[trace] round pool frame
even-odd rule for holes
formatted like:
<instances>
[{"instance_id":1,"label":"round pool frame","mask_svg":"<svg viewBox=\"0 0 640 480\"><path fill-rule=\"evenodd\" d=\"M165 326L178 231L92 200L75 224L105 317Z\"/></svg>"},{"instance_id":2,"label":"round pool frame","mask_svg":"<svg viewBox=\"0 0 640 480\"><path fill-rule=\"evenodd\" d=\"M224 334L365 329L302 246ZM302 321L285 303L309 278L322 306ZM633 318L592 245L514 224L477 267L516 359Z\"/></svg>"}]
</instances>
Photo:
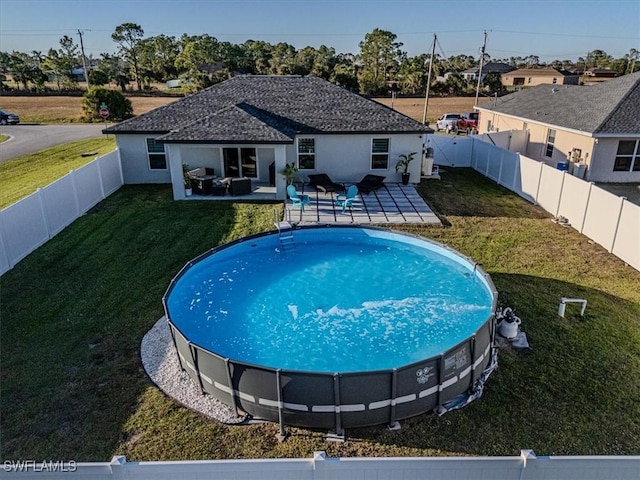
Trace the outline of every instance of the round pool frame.
<instances>
[{"instance_id":1,"label":"round pool frame","mask_svg":"<svg viewBox=\"0 0 640 480\"><path fill-rule=\"evenodd\" d=\"M212 249L186 264L171 282L162 300L181 367L201 389L237 412L245 412L254 417L286 425L327 429L340 433L345 429L389 423L430 411L471 390L490 362L494 343L497 291L489 276L476 262L443 244L402 232L373 227L355 226L364 230L380 230L419 239L446 250L461 262L468 265L470 271L486 285L492 296L492 312L473 335L437 356L389 370L341 373L325 373L278 369L256 365L224 357L192 343L171 320L166 300L177 282L191 266L209 256L239 243L270 235L278 235L278 231L249 236ZM303 226L295 229L355 228L351 226Z\"/></svg>"}]
</instances>

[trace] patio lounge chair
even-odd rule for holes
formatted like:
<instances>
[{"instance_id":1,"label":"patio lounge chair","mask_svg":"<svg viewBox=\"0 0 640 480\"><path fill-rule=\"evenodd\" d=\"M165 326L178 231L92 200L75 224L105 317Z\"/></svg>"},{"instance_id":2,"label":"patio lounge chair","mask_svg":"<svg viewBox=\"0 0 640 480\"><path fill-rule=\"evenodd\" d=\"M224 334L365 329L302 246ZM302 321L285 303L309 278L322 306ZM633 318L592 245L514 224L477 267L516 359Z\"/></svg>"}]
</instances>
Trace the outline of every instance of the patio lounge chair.
<instances>
[{"instance_id":1,"label":"patio lounge chair","mask_svg":"<svg viewBox=\"0 0 640 480\"><path fill-rule=\"evenodd\" d=\"M382 176L368 174L358 183L356 185L359 191L364 193L368 195L371 192L381 187L386 177Z\"/></svg>"},{"instance_id":2,"label":"patio lounge chair","mask_svg":"<svg viewBox=\"0 0 640 480\"><path fill-rule=\"evenodd\" d=\"M327 193L328 192L344 192L345 188L343 184L334 182L331 179L327 174L313 174L309 176L309 185L315 187L316 190Z\"/></svg>"},{"instance_id":3,"label":"patio lounge chair","mask_svg":"<svg viewBox=\"0 0 640 480\"><path fill-rule=\"evenodd\" d=\"M297 193L294 185L287 185L287 191L289 198L292 202L292 206L299 206L302 212L304 210L305 205L308 205L312 202L309 196L305 194L299 194Z\"/></svg>"},{"instance_id":4,"label":"patio lounge chair","mask_svg":"<svg viewBox=\"0 0 640 480\"><path fill-rule=\"evenodd\" d=\"M351 185L348 189L346 194L339 194L336 199L334 203L335 206L342 206L342 213L345 213L346 208L351 208L356 197L358 193L358 187L355 185Z\"/></svg>"}]
</instances>

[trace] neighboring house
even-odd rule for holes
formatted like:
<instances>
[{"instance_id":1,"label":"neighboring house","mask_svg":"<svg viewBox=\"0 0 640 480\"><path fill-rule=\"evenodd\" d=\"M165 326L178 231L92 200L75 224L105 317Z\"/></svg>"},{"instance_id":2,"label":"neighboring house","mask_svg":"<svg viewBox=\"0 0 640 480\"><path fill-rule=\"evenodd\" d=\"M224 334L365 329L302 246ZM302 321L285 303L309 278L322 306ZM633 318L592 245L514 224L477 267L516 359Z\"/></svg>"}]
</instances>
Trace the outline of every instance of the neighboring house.
<instances>
[{"instance_id":1,"label":"neighboring house","mask_svg":"<svg viewBox=\"0 0 640 480\"><path fill-rule=\"evenodd\" d=\"M482 73L482 81L488 73L497 73L501 75L517 70L515 68L507 64L498 62L489 62L483 66ZM461 74L464 79L468 81L476 81L478 76L479 66L476 66L463 71Z\"/></svg>"},{"instance_id":2,"label":"neighboring house","mask_svg":"<svg viewBox=\"0 0 640 480\"><path fill-rule=\"evenodd\" d=\"M186 163L190 168L203 167L213 168L219 177L248 177L255 183L269 183L269 170L279 172L286 164L295 163L302 178L315 173L327 173L334 181L357 182L366 174L384 175L387 181L400 181L400 173L394 171L399 155L414 152L421 154L426 134L434 131L420 123L377 102L367 99L317 77L309 76L237 76L177 101L102 130L106 134L114 134L121 156L125 183L173 183L174 199L185 198L181 164ZM277 198L284 199L286 187L284 177L277 173L275 180ZM410 163L411 182L420 181L421 165L420 160Z\"/></svg>"},{"instance_id":3,"label":"neighboring house","mask_svg":"<svg viewBox=\"0 0 640 480\"><path fill-rule=\"evenodd\" d=\"M605 83L589 86L560 86L542 85L507 95L475 107L480 111L479 134L509 130L523 130L527 132L526 144L512 147L528 157L545 162L553 166L569 161L567 167L583 178L596 182L640 182L640 72L609 80Z\"/></svg>"},{"instance_id":4,"label":"neighboring house","mask_svg":"<svg viewBox=\"0 0 640 480\"><path fill-rule=\"evenodd\" d=\"M603 69L595 68L584 70L584 68L573 68L568 70L579 76L581 84L589 85L598 83L609 80L616 77L618 75L615 71L608 69Z\"/></svg>"},{"instance_id":5,"label":"neighboring house","mask_svg":"<svg viewBox=\"0 0 640 480\"><path fill-rule=\"evenodd\" d=\"M566 71L553 68L531 68L527 69L520 69L506 73L502 75L502 84L506 87L531 87L543 84L566 85L578 85L580 77L577 74Z\"/></svg>"}]
</instances>

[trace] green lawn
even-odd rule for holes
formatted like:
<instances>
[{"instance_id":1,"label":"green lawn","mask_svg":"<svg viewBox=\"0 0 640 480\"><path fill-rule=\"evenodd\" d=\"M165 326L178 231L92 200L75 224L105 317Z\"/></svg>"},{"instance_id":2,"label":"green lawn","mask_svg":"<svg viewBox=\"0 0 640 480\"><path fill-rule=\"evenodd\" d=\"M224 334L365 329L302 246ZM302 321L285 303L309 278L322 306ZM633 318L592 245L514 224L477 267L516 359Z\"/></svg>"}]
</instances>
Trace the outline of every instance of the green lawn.
<instances>
[{"instance_id":1,"label":"green lawn","mask_svg":"<svg viewBox=\"0 0 640 480\"><path fill-rule=\"evenodd\" d=\"M282 205L201 201L173 202L169 186L124 186L2 277L0 376L0 449L3 459L50 458L103 461L121 453L130 461L221 458L309 457L319 449L336 456L518 455L521 448L533 448L538 455L613 454L640 455L640 274L572 229L555 224L546 213L468 169L446 170L441 181L427 180L419 188L446 226L402 226L398 228L443 242L482 263L500 292L500 304L515 307L533 350L524 356L501 350L498 370L489 378L483 397L465 408L439 416L423 415L402 422L403 430L391 432L384 426L348 431L345 443L326 442L323 432L289 428L290 437L283 443L276 441L277 425L223 426L179 406L159 392L146 377L138 354L141 338L162 315L161 297L169 282L186 261L220 243L272 228L273 211ZM580 318L569 308L566 320L556 317L561 296L587 298L586 317Z\"/></svg>"},{"instance_id":2,"label":"green lawn","mask_svg":"<svg viewBox=\"0 0 640 480\"><path fill-rule=\"evenodd\" d=\"M0 209L5 207L34 192L38 188L45 186L66 174L71 170L79 168L99 156L114 150L115 146L115 138L94 138L72 142L6 161L0 163ZM95 153L95 155L83 157L82 153Z\"/></svg>"}]
</instances>

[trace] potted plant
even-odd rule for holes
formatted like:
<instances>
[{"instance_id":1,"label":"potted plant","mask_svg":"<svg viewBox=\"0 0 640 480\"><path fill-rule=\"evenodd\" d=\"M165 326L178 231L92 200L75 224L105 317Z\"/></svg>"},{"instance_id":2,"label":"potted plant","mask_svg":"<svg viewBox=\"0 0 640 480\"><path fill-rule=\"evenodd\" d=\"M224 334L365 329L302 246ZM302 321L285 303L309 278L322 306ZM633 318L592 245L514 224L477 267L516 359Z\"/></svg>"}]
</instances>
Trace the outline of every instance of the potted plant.
<instances>
[{"instance_id":1,"label":"potted plant","mask_svg":"<svg viewBox=\"0 0 640 480\"><path fill-rule=\"evenodd\" d=\"M285 164L285 167L278 172L283 175L285 177L287 185L292 185L294 182L294 176L298 170L293 162L289 164Z\"/></svg>"},{"instance_id":2,"label":"potted plant","mask_svg":"<svg viewBox=\"0 0 640 480\"><path fill-rule=\"evenodd\" d=\"M188 164L184 163L182 163L183 178L183 182L185 190L185 194L186 196L190 196L192 195L192 191L191 178L189 174L189 168Z\"/></svg>"},{"instance_id":3,"label":"potted plant","mask_svg":"<svg viewBox=\"0 0 640 480\"><path fill-rule=\"evenodd\" d=\"M401 154L396 166L396 172L403 170L402 171L402 184L406 186L409 182L410 175L408 171L409 165L414 158L417 152L412 152L408 154Z\"/></svg>"}]
</instances>

